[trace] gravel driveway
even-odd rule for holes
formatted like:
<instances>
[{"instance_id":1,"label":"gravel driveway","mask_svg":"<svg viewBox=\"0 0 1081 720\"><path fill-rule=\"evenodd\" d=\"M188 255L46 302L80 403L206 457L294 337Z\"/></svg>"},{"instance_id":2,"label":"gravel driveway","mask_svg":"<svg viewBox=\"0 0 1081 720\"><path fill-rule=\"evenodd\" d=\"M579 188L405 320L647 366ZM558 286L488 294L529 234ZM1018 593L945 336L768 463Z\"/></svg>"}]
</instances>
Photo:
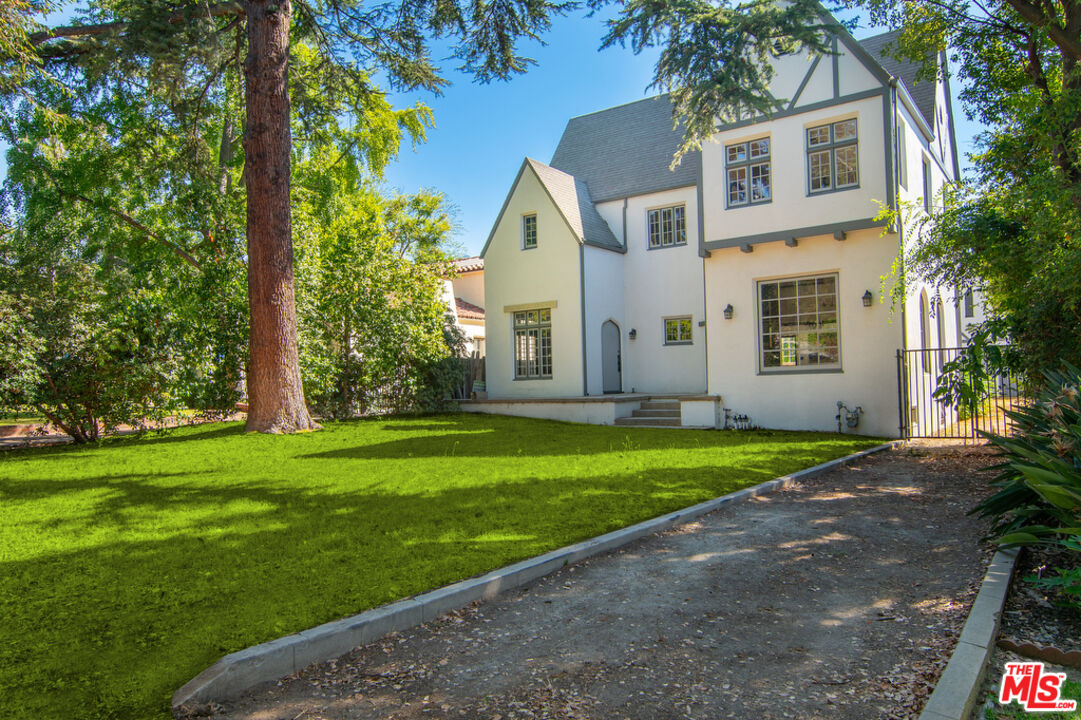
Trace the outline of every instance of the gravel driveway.
<instances>
[{"instance_id":1,"label":"gravel driveway","mask_svg":"<svg viewBox=\"0 0 1081 720\"><path fill-rule=\"evenodd\" d=\"M572 718L648 720L670 718L836 718L857 720L915 717L954 644L990 554L977 545L985 527L965 513L987 491L987 477L975 469L993 462L986 448L921 447L882 453L789 490L715 513L670 532L646 538L618 552L576 565L501 597L359 649L333 663L317 665L227 707L208 708L212 717L255 720L315 720L319 718Z\"/></svg>"}]
</instances>

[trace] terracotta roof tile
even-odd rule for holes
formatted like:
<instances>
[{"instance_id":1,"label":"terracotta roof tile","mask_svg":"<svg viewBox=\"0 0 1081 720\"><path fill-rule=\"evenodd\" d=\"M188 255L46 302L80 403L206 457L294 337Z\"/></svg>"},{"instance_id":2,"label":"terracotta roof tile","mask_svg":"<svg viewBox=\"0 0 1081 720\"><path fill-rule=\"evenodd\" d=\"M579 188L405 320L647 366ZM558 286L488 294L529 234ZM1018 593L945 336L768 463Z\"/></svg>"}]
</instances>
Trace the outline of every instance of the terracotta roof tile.
<instances>
[{"instance_id":1,"label":"terracotta roof tile","mask_svg":"<svg viewBox=\"0 0 1081 720\"><path fill-rule=\"evenodd\" d=\"M484 260L479 257L469 257L453 261L453 265L458 273L463 273L479 271L484 269Z\"/></svg>"},{"instance_id":2,"label":"terracotta roof tile","mask_svg":"<svg viewBox=\"0 0 1081 720\"><path fill-rule=\"evenodd\" d=\"M485 314L484 309L457 297L455 299L457 314L459 318L480 320L484 320Z\"/></svg>"}]
</instances>

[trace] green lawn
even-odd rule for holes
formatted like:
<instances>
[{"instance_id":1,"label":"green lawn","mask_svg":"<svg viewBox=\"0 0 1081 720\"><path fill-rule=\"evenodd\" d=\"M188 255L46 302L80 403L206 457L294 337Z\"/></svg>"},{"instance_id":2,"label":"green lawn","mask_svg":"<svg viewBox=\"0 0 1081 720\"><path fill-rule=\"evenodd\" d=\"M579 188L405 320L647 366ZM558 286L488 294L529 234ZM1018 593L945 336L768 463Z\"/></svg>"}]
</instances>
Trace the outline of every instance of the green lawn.
<instances>
[{"instance_id":1,"label":"green lawn","mask_svg":"<svg viewBox=\"0 0 1081 720\"><path fill-rule=\"evenodd\" d=\"M578 425L520 418L454 414L328 424L322 432L283 437L246 435L238 423L183 428L153 437L120 439L89 446L0 452L0 702L4 718L165 718L173 691L226 653L379 605L874 445L873 439L828 434L637 429Z\"/></svg>"}]
</instances>

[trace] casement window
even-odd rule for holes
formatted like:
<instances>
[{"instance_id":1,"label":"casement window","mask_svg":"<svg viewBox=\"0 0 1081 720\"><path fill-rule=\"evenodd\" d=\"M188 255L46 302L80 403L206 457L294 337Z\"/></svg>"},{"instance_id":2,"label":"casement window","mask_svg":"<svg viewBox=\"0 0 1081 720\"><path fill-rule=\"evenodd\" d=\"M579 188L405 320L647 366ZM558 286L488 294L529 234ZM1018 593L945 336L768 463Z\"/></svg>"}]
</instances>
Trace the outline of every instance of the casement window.
<instances>
[{"instance_id":1,"label":"casement window","mask_svg":"<svg viewBox=\"0 0 1081 720\"><path fill-rule=\"evenodd\" d=\"M816 193L857 187L859 183L857 122L856 118L808 128L806 132L808 179L809 193Z\"/></svg>"},{"instance_id":2,"label":"casement window","mask_svg":"<svg viewBox=\"0 0 1081 720\"><path fill-rule=\"evenodd\" d=\"M770 202L772 197L771 164L771 143L769 137L725 146L727 182L727 207L737 207Z\"/></svg>"},{"instance_id":3,"label":"casement window","mask_svg":"<svg viewBox=\"0 0 1081 720\"><path fill-rule=\"evenodd\" d=\"M647 214L648 236L648 247L652 249L686 244L685 206L681 205L650 210Z\"/></svg>"},{"instance_id":4,"label":"casement window","mask_svg":"<svg viewBox=\"0 0 1081 720\"><path fill-rule=\"evenodd\" d=\"M552 376L551 308L544 308L513 313L515 352L515 379L544 379Z\"/></svg>"},{"instance_id":5,"label":"casement window","mask_svg":"<svg viewBox=\"0 0 1081 720\"><path fill-rule=\"evenodd\" d=\"M523 215L522 226L522 245L523 249L531 249L537 247L537 218L536 214Z\"/></svg>"},{"instance_id":6,"label":"casement window","mask_svg":"<svg viewBox=\"0 0 1081 720\"><path fill-rule=\"evenodd\" d=\"M684 345L693 343L692 332L692 320L691 316L683 316L679 317L664 318L664 345Z\"/></svg>"},{"instance_id":7,"label":"casement window","mask_svg":"<svg viewBox=\"0 0 1081 720\"><path fill-rule=\"evenodd\" d=\"M964 314L965 318L974 318L974 299L972 289L967 289L964 294Z\"/></svg>"},{"instance_id":8,"label":"casement window","mask_svg":"<svg viewBox=\"0 0 1081 720\"><path fill-rule=\"evenodd\" d=\"M930 215L932 208L932 190L931 169L930 160L925 156L922 161L923 181L923 203L925 211Z\"/></svg>"},{"instance_id":9,"label":"casement window","mask_svg":"<svg viewBox=\"0 0 1081 720\"><path fill-rule=\"evenodd\" d=\"M840 364L837 296L838 276L834 274L758 282L760 337L760 370L768 372L779 372L804 369L839 369Z\"/></svg>"}]
</instances>

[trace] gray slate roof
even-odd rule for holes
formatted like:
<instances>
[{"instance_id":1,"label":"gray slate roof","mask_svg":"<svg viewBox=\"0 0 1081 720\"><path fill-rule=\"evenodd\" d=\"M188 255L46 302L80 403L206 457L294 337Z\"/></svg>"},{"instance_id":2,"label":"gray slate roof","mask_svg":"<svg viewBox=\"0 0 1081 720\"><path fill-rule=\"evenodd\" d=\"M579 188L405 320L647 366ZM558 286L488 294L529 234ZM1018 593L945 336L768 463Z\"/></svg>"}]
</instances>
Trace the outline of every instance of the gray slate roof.
<instances>
[{"instance_id":1,"label":"gray slate roof","mask_svg":"<svg viewBox=\"0 0 1081 720\"><path fill-rule=\"evenodd\" d=\"M674 171L668 170L672 157L682 142L682 129L673 129L672 104L667 94L628 104L573 118L569 120L551 161L551 166L585 181L593 201L598 202L697 184L700 164L700 152L689 153Z\"/></svg>"},{"instance_id":2,"label":"gray slate roof","mask_svg":"<svg viewBox=\"0 0 1081 720\"><path fill-rule=\"evenodd\" d=\"M899 78L908 90L921 114L934 131L935 125L935 110L936 86L934 82L925 80L917 82L916 77L921 64L907 60L898 60L889 54L884 54L887 45L895 44L900 34L900 30L895 30L859 41L861 46L893 76Z\"/></svg>"},{"instance_id":3,"label":"gray slate roof","mask_svg":"<svg viewBox=\"0 0 1081 720\"><path fill-rule=\"evenodd\" d=\"M621 245L596 209L585 182L567 173L530 158L526 159L575 233L582 242L611 249L622 249Z\"/></svg>"}]
</instances>

